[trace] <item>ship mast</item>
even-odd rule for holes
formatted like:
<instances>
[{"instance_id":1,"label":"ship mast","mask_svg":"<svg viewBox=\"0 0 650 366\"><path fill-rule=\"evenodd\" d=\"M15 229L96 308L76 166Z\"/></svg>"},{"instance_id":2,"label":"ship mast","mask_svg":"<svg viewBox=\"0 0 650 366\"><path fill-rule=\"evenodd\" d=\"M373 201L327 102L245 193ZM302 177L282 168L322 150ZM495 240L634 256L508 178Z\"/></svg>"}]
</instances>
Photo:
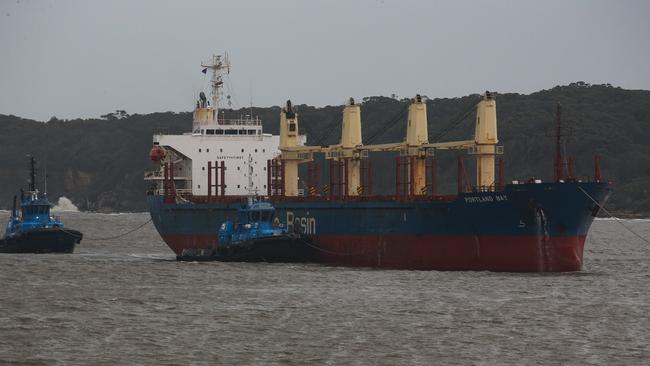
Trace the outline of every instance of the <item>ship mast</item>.
<instances>
[{"instance_id":1,"label":"ship mast","mask_svg":"<svg viewBox=\"0 0 650 366\"><path fill-rule=\"evenodd\" d=\"M564 168L565 164L564 159L562 155L562 134L561 111L561 104L558 102L556 110L556 121L555 148L554 175L554 179L556 182L560 180L564 179Z\"/></svg>"},{"instance_id":2,"label":"ship mast","mask_svg":"<svg viewBox=\"0 0 650 366\"><path fill-rule=\"evenodd\" d=\"M222 55L213 55L211 62L207 63L201 63L201 65L204 69L204 73L208 69L212 70L211 85L212 106L214 110L214 119L218 121L218 114L219 102L222 96L223 78L224 71L229 74L230 69L230 65L227 54L225 54L222 59Z\"/></svg>"},{"instance_id":3,"label":"ship mast","mask_svg":"<svg viewBox=\"0 0 650 366\"><path fill-rule=\"evenodd\" d=\"M32 192L36 191L35 184L35 159L33 156L29 156L30 160L30 173L29 186L29 190Z\"/></svg>"},{"instance_id":4,"label":"ship mast","mask_svg":"<svg viewBox=\"0 0 650 366\"><path fill-rule=\"evenodd\" d=\"M254 200L258 193L254 186L253 177L253 157L249 153L248 158L248 185L247 189L248 193L247 201L249 206L253 204Z\"/></svg>"}]
</instances>

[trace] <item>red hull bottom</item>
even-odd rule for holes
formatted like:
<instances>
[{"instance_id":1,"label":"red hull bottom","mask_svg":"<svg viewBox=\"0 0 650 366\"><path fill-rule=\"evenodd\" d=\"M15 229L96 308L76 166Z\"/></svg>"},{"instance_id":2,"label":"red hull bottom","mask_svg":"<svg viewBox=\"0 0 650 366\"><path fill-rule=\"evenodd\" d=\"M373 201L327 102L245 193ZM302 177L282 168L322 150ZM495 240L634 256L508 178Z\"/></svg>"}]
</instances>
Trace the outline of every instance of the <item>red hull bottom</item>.
<instances>
[{"instance_id":1,"label":"red hull bottom","mask_svg":"<svg viewBox=\"0 0 650 366\"><path fill-rule=\"evenodd\" d=\"M514 272L556 272L579 271L582 267L585 236L562 236L556 237L524 236L412 236L401 235L389 236L328 236L318 235L313 238L320 253L320 262L333 265L404 269L431 270L480 270ZM162 235L165 241L178 256L186 248L210 248L217 238L211 235Z\"/></svg>"}]
</instances>

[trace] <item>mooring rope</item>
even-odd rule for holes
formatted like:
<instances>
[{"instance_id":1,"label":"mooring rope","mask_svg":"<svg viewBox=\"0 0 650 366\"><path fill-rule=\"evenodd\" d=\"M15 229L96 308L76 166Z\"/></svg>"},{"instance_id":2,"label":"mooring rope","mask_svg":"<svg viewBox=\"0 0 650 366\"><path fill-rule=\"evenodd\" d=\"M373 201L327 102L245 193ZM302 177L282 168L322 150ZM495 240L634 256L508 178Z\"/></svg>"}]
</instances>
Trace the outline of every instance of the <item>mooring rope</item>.
<instances>
[{"instance_id":1,"label":"mooring rope","mask_svg":"<svg viewBox=\"0 0 650 366\"><path fill-rule=\"evenodd\" d=\"M624 228L637 237L643 241L648 244L650 244L650 241L633 230L623 223L620 219L616 217L607 210L591 196L585 191L582 187L578 186L578 190L579 189L591 200L601 209L617 222L623 226Z\"/></svg>"},{"instance_id":2,"label":"mooring rope","mask_svg":"<svg viewBox=\"0 0 650 366\"><path fill-rule=\"evenodd\" d=\"M142 228L149 223L153 221L152 220L151 217L149 220L142 224L124 233L118 235L107 237L95 237L97 238L89 237L84 237L88 240L97 240L95 241L110 240L120 238L132 233ZM78 235L68 231L63 228L59 228L63 231L69 234L74 236L78 236Z\"/></svg>"}]
</instances>

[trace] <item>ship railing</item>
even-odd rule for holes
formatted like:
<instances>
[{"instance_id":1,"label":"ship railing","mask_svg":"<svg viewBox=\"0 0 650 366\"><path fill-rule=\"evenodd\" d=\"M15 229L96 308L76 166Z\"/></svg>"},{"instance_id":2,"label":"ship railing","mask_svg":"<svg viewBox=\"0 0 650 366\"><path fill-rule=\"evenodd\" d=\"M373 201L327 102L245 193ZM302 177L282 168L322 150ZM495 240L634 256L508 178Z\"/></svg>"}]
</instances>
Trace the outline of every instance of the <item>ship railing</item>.
<instances>
[{"instance_id":1,"label":"ship railing","mask_svg":"<svg viewBox=\"0 0 650 366\"><path fill-rule=\"evenodd\" d=\"M144 177L145 179L158 178L164 178L164 172L162 171L150 171L144 173ZM175 176L173 177L174 181L188 181L192 180L188 177L182 176Z\"/></svg>"},{"instance_id":2,"label":"ship railing","mask_svg":"<svg viewBox=\"0 0 650 366\"><path fill-rule=\"evenodd\" d=\"M157 171L146 171L144 175L145 179L146 178L163 177L163 172L159 170L155 170Z\"/></svg>"},{"instance_id":3,"label":"ship railing","mask_svg":"<svg viewBox=\"0 0 650 366\"><path fill-rule=\"evenodd\" d=\"M471 192L473 193L492 192L502 189L501 187L495 187L494 185L491 185L487 186L472 186L471 188Z\"/></svg>"},{"instance_id":4,"label":"ship railing","mask_svg":"<svg viewBox=\"0 0 650 366\"><path fill-rule=\"evenodd\" d=\"M180 196L184 198L192 197L193 196L192 191L192 189L181 189L177 188L175 189L176 195ZM151 195L164 195L165 193L164 187L159 189L151 189L146 192Z\"/></svg>"},{"instance_id":5,"label":"ship railing","mask_svg":"<svg viewBox=\"0 0 650 366\"><path fill-rule=\"evenodd\" d=\"M456 199L458 195L418 195L406 196L382 195L349 196L345 197L337 196L333 197L327 196L260 196L259 199L266 200L273 202L449 202ZM221 203L238 202L246 199L249 196L202 196L189 194L187 195L181 195L183 198L195 203Z\"/></svg>"},{"instance_id":6,"label":"ship railing","mask_svg":"<svg viewBox=\"0 0 650 366\"><path fill-rule=\"evenodd\" d=\"M231 126L261 126L262 122L260 118L256 117L254 118L250 118L228 119L220 119L216 122L220 125Z\"/></svg>"}]
</instances>

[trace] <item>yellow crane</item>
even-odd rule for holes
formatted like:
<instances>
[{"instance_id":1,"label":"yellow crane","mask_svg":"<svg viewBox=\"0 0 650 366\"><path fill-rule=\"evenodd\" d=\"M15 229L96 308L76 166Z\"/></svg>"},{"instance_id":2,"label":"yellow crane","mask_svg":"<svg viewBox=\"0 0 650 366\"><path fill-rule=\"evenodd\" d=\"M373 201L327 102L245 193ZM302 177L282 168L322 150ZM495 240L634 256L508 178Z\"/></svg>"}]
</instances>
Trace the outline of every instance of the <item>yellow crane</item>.
<instances>
[{"instance_id":1,"label":"yellow crane","mask_svg":"<svg viewBox=\"0 0 650 366\"><path fill-rule=\"evenodd\" d=\"M364 145L362 141L361 107L351 98L344 108L343 113L341 138L338 144L326 146L305 146L300 143L298 124L298 113L294 111L289 100L286 107L281 109L280 118L280 157L284 171L283 182L285 196L298 196L298 165L313 160L314 153L323 153L327 159L341 160L346 159L344 184L349 196L360 195L361 159L368 157L370 152L392 151L399 152L401 156L412 157L412 163L408 165L410 183L413 192L423 192L426 188L426 158L435 155L435 150L467 149L469 153L475 156L476 164L476 185L484 190L495 190L495 155L504 153L502 147L498 146L496 104L493 94L486 92L477 105L474 139L468 140L432 143L428 141L427 103L418 95L412 100L408 108L407 131L405 140L401 142Z\"/></svg>"}]
</instances>

